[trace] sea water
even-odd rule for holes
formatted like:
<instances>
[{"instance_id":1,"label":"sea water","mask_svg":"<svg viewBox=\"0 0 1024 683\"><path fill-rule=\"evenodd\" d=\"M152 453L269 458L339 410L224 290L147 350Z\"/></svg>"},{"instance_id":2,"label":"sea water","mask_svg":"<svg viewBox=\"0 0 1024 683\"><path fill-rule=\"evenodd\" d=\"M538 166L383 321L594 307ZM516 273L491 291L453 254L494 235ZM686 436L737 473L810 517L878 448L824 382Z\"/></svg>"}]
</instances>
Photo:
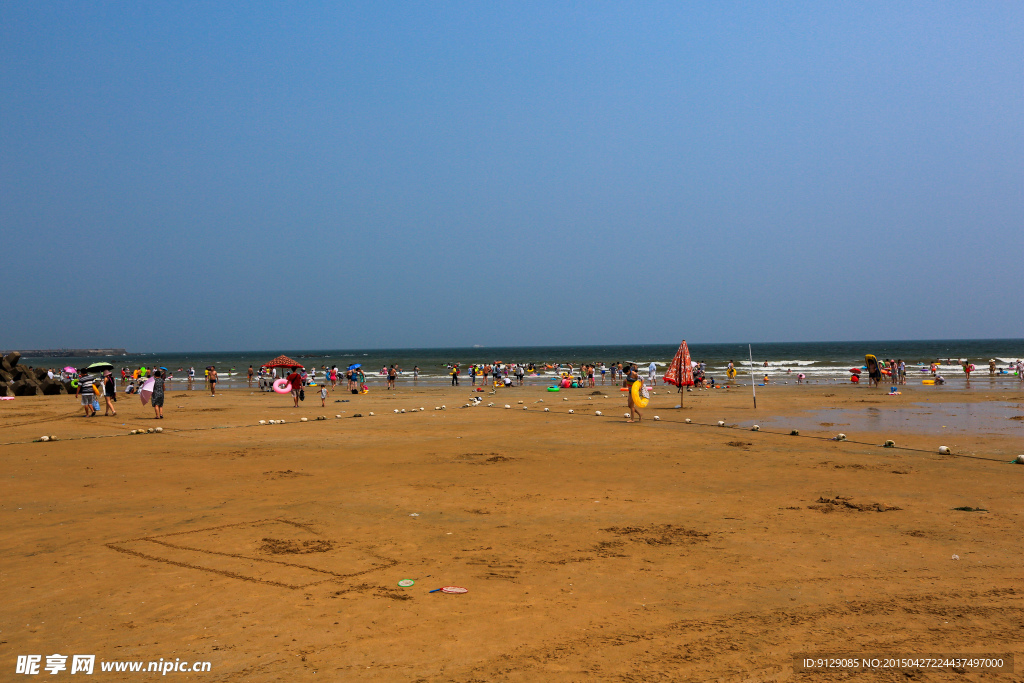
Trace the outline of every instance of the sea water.
<instances>
[{"instance_id":1,"label":"sea water","mask_svg":"<svg viewBox=\"0 0 1024 683\"><path fill-rule=\"evenodd\" d=\"M469 382L464 370L471 364L522 362L539 366L571 363L576 368L585 363L637 362L644 377L651 362L655 362L661 377L680 345L676 344L378 349L282 350L222 352L137 353L105 358L22 358L22 363L38 367L82 367L105 359L117 368L166 367L173 376L172 388L182 387L190 366L196 369L196 388L203 388L203 370L210 365L217 367L220 389L247 386L247 370L251 364L255 370L281 353L322 374L323 366L344 369L359 362L371 386L386 381L380 370L395 363L402 369L398 382L413 383L413 367L420 367L418 382L423 385L449 383L449 364L459 363L463 369L460 381ZM725 369L731 359L739 370L738 382L750 383L752 375L759 384L766 374L773 384L787 382L795 386L799 372L804 374L807 382L848 382L851 368L864 366L864 354L873 354L880 359L903 359L907 366L908 382L919 384L921 378L930 378L929 363L940 360L939 372L952 382L962 382L964 375L959 364L963 359L976 365L975 380L989 379L989 359L995 359L1000 370L1024 356L1024 339L996 340L948 340L766 343L752 344L753 368L746 343L722 344L688 343L692 360L706 363L707 373L720 384L726 383ZM553 375L550 370L538 377L526 379L531 383L547 383ZM1013 375L997 375L994 381L1017 381Z\"/></svg>"}]
</instances>

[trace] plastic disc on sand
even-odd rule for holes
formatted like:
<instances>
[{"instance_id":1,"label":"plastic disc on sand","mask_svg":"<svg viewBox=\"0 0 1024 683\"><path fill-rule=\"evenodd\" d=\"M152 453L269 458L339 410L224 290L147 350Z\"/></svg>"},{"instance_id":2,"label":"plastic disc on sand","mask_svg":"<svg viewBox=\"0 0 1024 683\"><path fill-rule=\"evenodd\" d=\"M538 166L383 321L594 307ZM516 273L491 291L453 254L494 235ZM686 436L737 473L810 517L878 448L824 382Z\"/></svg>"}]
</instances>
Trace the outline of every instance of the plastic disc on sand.
<instances>
[{"instance_id":1,"label":"plastic disc on sand","mask_svg":"<svg viewBox=\"0 0 1024 683\"><path fill-rule=\"evenodd\" d=\"M396 584L401 587L410 587L414 585L415 581L410 579L403 579Z\"/></svg>"},{"instance_id":2,"label":"plastic disc on sand","mask_svg":"<svg viewBox=\"0 0 1024 683\"><path fill-rule=\"evenodd\" d=\"M442 592L450 594L460 594L467 593L468 589L462 587L454 586L446 586L441 589Z\"/></svg>"}]
</instances>

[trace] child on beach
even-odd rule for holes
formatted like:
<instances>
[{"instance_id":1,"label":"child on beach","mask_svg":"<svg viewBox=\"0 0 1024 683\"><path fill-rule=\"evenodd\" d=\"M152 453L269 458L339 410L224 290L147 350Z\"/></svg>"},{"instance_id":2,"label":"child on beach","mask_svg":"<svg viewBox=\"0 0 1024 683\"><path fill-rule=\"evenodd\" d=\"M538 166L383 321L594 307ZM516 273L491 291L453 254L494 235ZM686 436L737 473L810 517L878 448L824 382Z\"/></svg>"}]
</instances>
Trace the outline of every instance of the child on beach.
<instances>
[{"instance_id":1,"label":"child on beach","mask_svg":"<svg viewBox=\"0 0 1024 683\"><path fill-rule=\"evenodd\" d=\"M328 396L328 389L326 383L322 383L320 391L321 403L322 407L326 407L326 400Z\"/></svg>"}]
</instances>

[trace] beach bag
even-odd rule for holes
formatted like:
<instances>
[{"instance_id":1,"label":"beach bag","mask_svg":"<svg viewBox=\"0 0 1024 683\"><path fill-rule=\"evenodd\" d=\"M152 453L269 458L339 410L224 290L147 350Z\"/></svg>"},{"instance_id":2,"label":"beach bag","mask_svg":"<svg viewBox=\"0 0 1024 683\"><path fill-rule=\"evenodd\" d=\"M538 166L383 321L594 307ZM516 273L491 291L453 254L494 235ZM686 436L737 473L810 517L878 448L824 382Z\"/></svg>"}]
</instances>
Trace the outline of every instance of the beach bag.
<instances>
[{"instance_id":1,"label":"beach bag","mask_svg":"<svg viewBox=\"0 0 1024 683\"><path fill-rule=\"evenodd\" d=\"M304 389L300 389L299 395L299 399L300 401L304 401L305 397Z\"/></svg>"},{"instance_id":2,"label":"beach bag","mask_svg":"<svg viewBox=\"0 0 1024 683\"><path fill-rule=\"evenodd\" d=\"M100 409L100 405L99 401L95 398L94 398L92 403L92 407L94 411L98 411Z\"/></svg>"}]
</instances>

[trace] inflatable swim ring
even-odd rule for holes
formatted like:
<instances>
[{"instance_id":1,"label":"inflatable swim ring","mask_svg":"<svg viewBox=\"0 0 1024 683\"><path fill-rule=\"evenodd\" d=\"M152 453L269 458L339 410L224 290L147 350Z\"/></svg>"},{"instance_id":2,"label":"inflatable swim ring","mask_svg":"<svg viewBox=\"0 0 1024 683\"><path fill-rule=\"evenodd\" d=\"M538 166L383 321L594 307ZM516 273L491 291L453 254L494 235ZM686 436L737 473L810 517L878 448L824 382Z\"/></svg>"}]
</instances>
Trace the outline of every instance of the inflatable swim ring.
<instances>
[{"instance_id":1,"label":"inflatable swim ring","mask_svg":"<svg viewBox=\"0 0 1024 683\"><path fill-rule=\"evenodd\" d=\"M72 379L71 382L71 386L75 388L79 387L79 383L78 379Z\"/></svg>"},{"instance_id":2,"label":"inflatable swim ring","mask_svg":"<svg viewBox=\"0 0 1024 683\"><path fill-rule=\"evenodd\" d=\"M281 394L287 394L291 393L291 383L286 379L282 378L275 381L272 386L274 392Z\"/></svg>"},{"instance_id":3,"label":"inflatable swim ring","mask_svg":"<svg viewBox=\"0 0 1024 683\"><path fill-rule=\"evenodd\" d=\"M634 404L635 405L640 408L646 408L649 402L649 393L643 382L638 380L632 384L629 390Z\"/></svg>"},{"instance_id":4,"label":"inflatable swim ring","mask_svg":"<svg viewBox=\"0 0 1024 683\"><path fill-rule=\"evenodd\" d=\"M922 379L922 384L927 385L933 385L935 384L935 380L931 379L924 379L923 381Z\"/></svg>"},{"instance_id":5,"label":"inflatable swim ring","mask_svg":"<svg viewBox=\"0 0 1024 683\"><path fill-rule=\"evenodd\" d=\"M560 391L560 388L557 386L553 386L546 389L550 392L556 392Z\"/></svg>"}]
</instances>

